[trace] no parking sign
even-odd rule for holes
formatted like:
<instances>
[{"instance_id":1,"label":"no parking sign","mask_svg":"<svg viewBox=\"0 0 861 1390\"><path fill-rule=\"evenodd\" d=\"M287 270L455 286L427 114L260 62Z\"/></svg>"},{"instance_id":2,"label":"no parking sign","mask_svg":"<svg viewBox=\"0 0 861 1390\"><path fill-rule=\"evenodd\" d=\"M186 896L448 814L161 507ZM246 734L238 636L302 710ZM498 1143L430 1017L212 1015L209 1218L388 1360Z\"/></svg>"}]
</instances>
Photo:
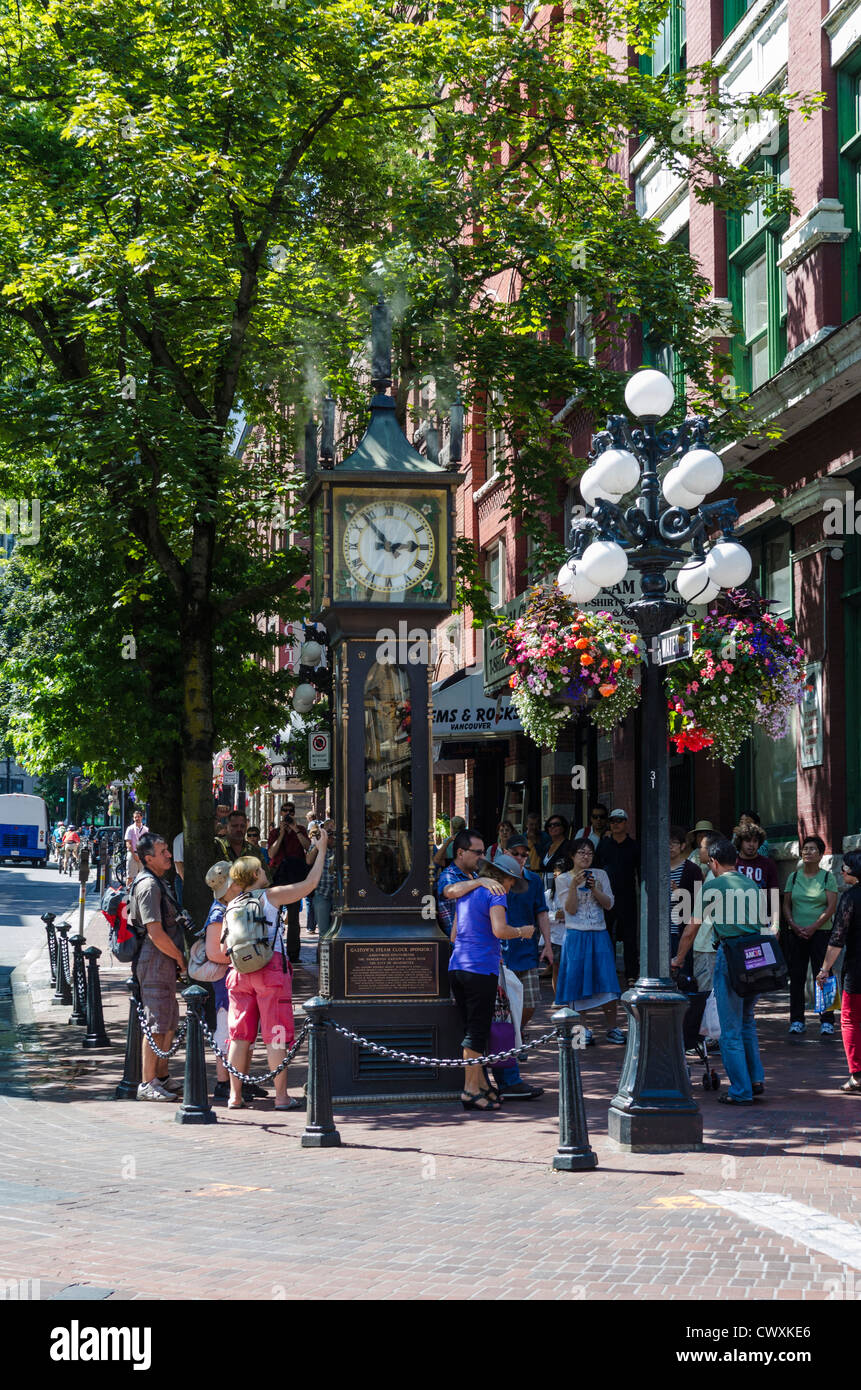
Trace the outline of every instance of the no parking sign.
<instances>
[{"instance_id":1,"label":"no parking sign","mask_svg":"<svg viewBox=\"0 0 861 1390\"><path fill-rule=\"evenodd\" d=\"M331 734L326 731L311 731L308 737L308 749L309 769L313 771L322 771L329 770L331 766Z\"/></svg>"}]
</instances>

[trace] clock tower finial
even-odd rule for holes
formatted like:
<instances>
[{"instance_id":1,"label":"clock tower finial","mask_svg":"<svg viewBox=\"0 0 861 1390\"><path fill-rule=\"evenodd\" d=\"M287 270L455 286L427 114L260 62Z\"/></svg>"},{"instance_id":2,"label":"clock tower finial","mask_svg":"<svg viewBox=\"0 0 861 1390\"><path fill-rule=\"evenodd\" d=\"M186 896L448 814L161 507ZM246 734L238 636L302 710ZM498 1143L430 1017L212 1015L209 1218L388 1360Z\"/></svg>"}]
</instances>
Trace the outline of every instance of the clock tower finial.
<instances>
[{"instance_id":1,"label":"clock tower finial","mask_svg":"<svg viewBox=\"0 0 861 1390\"><path fill-rule=\"evenodd\" d=\"M389 308L380 292L376 305L372 309L372 357L371 382L375 394L385 393L392 384L392 339L391 318Z\"/></svg>"}]
</instances>

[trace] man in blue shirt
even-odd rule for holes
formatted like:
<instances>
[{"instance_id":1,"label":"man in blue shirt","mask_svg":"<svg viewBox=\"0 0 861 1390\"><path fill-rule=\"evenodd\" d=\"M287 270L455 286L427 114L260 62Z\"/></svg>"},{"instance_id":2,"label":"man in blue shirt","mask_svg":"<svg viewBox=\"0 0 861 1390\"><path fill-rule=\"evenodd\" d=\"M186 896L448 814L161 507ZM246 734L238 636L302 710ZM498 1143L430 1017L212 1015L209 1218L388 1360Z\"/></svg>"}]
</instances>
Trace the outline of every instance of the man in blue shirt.
<instances>
[{"instance_id":1,"label":"man in blue shirt","mask_svg":"<svg viewBox=\"0 0 861 1390\"><path fill-rule=\"evenodd\" d=\"M450 939L456 911L456 900L446 895L446 888L455 883L467 881L477 876L476 867L479 859L484 853L484 841L480 835L470 829L463 829L457 833L452 842L453 861L440 873L437 883L437 914L440 925Z\"/></svg>"}]
</instances>

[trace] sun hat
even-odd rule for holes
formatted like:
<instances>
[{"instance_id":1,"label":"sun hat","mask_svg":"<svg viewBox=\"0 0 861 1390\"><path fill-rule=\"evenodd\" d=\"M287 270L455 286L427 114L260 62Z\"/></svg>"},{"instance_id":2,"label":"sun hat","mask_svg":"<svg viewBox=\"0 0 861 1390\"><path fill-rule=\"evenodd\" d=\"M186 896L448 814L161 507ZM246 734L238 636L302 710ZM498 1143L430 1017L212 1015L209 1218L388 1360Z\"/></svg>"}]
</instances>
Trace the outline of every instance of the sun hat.
<instances>
[{"instance_id":1,"label":"sun hat","mask_svg":"<svg viewBox=\"0 0 861 1390\"><path fill-rule=\"evenodd\" d=\"M694 834L705 831L714 831L715 828L711 821L707 820L702 820L697 822L693 829Z\"/></svg>"},{"instance_id":2,"label":"sun hat","mask_svg":"<svg viewBox=\"0 0 861 1390\"><path fill-rule=\"evenodd\" d=\"M230 882L229 871L231 866L229 861L221 860L212 865L205 875L205 882L212 891L215 901L220 900Z\"/></svg>"},{"instance_id":3,"label":"sun hat","mask_svg":"<svg viewBox=\"0 0 861 1390\"><path fill-rule=\"evenodd\" d=\"M510 891L516 894L525 892L528 887L523 868L516 858L506 853L499 851L493 861L483 857L478 862L479 875L483 866L496 870L516 880Z\"/></svg>"}]
</instances>

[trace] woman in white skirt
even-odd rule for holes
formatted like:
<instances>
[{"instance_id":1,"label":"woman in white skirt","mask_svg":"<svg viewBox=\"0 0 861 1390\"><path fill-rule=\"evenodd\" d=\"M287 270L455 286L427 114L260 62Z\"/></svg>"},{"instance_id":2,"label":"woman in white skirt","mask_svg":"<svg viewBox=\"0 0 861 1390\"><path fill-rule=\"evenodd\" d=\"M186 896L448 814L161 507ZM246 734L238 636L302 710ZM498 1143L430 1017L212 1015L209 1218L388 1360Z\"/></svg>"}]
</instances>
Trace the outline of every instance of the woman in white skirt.
<instances>
[{"instance_id":1,"label":"woman in white skirt","mask_svg":"<svg viewBox=\"0 0 861 1390\"><path fill-rule=\"evenodd\" d=\"M608 876L604 870L593 868L594 848L589 839L578 839L572 847L574 866L570 873L560 875L556 883L557 902L564 897L565 931L556 990L556 1006L568 1005L581 1013L601 1006L606 1021L608 1042L623 1044L626 1036L616 1025L617 1003L620 993L613 949L604 914L615 903ZM586 1029L586 1045L595 1042L591 1030Z\"/></svg>"}]
</instances>

